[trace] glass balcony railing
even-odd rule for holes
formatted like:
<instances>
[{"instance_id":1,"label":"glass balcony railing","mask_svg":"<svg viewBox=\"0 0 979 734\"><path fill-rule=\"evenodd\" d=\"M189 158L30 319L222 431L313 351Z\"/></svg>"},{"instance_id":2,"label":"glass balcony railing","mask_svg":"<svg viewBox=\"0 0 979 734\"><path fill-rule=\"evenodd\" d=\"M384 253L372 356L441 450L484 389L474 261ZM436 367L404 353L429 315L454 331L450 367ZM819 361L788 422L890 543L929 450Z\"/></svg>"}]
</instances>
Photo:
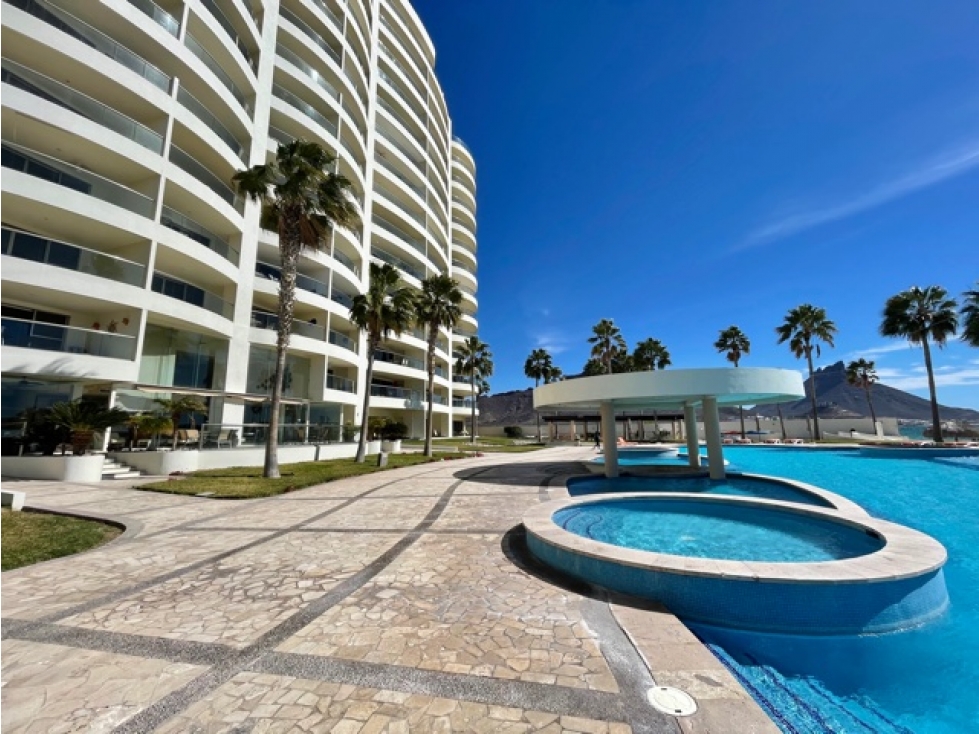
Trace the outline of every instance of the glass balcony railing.
<instances>
[{"instance_id":1,"label":"glass balcony railing","mask_svg":"<svg viewBox=\"0 0 979 734\"><path fill-rule=\"evenodd\" d=\"M332 255L333 258L344 265L354 273L354 274L359 276L360 270L355 261L341 251L334 248Z\"/></svg>"},{"instance_id":2,"label":"glass balcony railing","mask_svg":"<svg viewBox=\"0 0 979 734\"><path fill-rule=\"evenodd\" d=\"M458 287L460 291L471 296L476 297L476 290L465 285L459 284Z\"/></svg>"},{"instance_id":3,"label":"glass balcony railing","mask_svg":"<svg viewBox=\"0 0 979 734\"><path fill-rule=\"evenodd\" d=\"M164 140L163 136L110 107L59 82L7 59L2 59L2 81L74 112L133 141L157 154L162 153Z\"/></svg>"},{"instance_id":4,"label":"glass balcony railing","mask_svg":"<svg viewBox=\"0 0 979 734\"><path fill-rule=\"evenodd\" d=\"M43 0L3 0L8 3L35 16L44 22L68 34L131 70L164 91L169 91L171 78L166 74L129 49L105 34L67 12Z\"/></svg>"},{"instance_id":5,"label":"glass balcony railing","mask_svg":"<svg viewBox=\"0 0 979 734\"><path fill-rule=\"evenodd\" d=\"M327 375L326 380L326 388L351 393L356 393L356 384L354 380L333 375Z\"/></svg>"},{"instance_id":6,"label":"glass balcony railing","mask_svg":"<svg viewBox=\"0 0 979 734\"><path fill-rule=\"evenodd\" d=\"M269 137L272 142L278 145L284 144L288 144L295 141L296 137L274 126L269 125Z\"/></svg>"},{"instance_id":7,"label":"glass balcony railing","mask_svg":"<svg viewBox=\"0 0 979 734\"><path fill-rule=\"evenodd\" d=\"M318 71L296 54L281 44L277 44L276 49L277 55L290 63L301 71L329 95L339 102L341 99L341 95Z\"/></svg>"},{"instance_id":8,"label":"glass balcony railing","mask_svg":"<svg viewBox=\"0 0 979 734\"><path fill-rule=\"evenodd\" d=\"M391 234L397 239L417 250L418 252L427 257L427 246L424 241L411 235L401 228L380 216L376 215L372 218L373 224Z\"/></svg>"},{"instance_id":9,"label":"glass balcony railing","mask_svg":"<svg viewBox=\"0 0 979 734\"><path fill-rule=\"evenodd\" d=\"M424 161L418 157L417 152L413 151L406 145L396 140L392 134L379 127L376 130L379 137L399 151L418 169L420 174L424 177Z\"/></svg>"},{"instance_id":10,"label":"glass balcony railing","mask_svg":"<svg viewBox=\"0 0 979 734\"><path fill-rule=\"evenodd\" d=\"M202 0L201 4L210 12L249 65L254 66L255 61L251 53L228 18L220 9L213 0Z\"/></svg>"},{"instance_id":11,"label":"glass balcony railing","mask_svg":"<svg viewBox=\"0 0 979 734\"><path fill-rule=\"evenodd\" d=\"M330 296L332 300L349 309L353 307L353 296L337 288L334 288Z\"/></svg>"},{"instance_id":12,"label":"glass balcony railing","mask_svg":"<svg viewBox=\"0 0 979 734\"><path fill-rule=\"evenodd\" d=\"M246 151L245 144L238 139L228 128L224 126L212 112L183 86L180 86L177 93L177 101L191 112L234 151L239 158L244 161Z\"/></svg>"},{"instance_id":13,"label":"glass balcony railing","mask_svg":"<svg viewBox=\"0 0 979 734\"><path fill-rule=\"evenodd\" d=\"M424 359L412 358L402 354L385 350L377 350L375 353L375 360L378 361L393 364L427 372L426 363ZM435 374L440 377L445 377L445 371L441 366L435 365Z\"/></svg>"},{"instance_id":14,"label":"glass balcony railing","mask_svg":"<svg viewBox=\"0 0 979 734\"><path fill-rule=\"evenodd\" d=\"M2 254L96 276L138 287L144 286L146 267L140 264L60 241L49 239L31 233L2 227Z\"/></svg>"},{"instance_id":15,"label":"glass balcony railing","mask_svg":"<svg viewBox=\"0 0 979 734\"><path fill-rule=\"evenodd\" d=\"M338 128L337 124L327 118L315 108L294 94L279 85L273 84L273 95L278 98L297 109L326 129L335 137L338 135Z\"/></svg>"},{"instance_id":16,"label":"glass balcony railing","mask_svg":"<svg viewBox=\"0 0 979 734\"><path fill-rule=\"evenodd\" d=\"M413 210L399 200L399 195L391 189L383 184L377 179L374 180L374 188L375 192L381 194L390 201L394 203L403 214L409 217L413 220L424 230L426 227L426 219L424 215ZM424 252L424 244L421 251Z\"/></svg>"},{"instance_id":17,"label":"glass balcony railing","mask_svg":"<svg viewBox=\"0 0 979 734\"><path fill-rule=\"evenodd\" d=\"M228 184L200 163L192 156L175 145L171 145L169 158L171 162L199 181L238 211L243 207L243 201Z\"/></svg>"},{"instance_id":18,"label":"glass balcony railing","mask_svg":"<svg viewBox=\"0 0 979 734\"><path fill-rule=\"evenodd\" d=\"M154 273L152 280L152 291L197 306L229 319L233 316L233 304L212 293L179 279L160 273Z\"/></svg>"},{"instance_id":19,"label":"glass balcony railing","mask_svg":"<svg viewBox=\"0 0 979 734\"><path fill-rule=\"evenodd\" d=\"M462 270L474 276L477 274L473 266L463 263L457 260L452 260L452 268Z\"/></svg>"},{"instance_id":20,"label":"glass balcony railing","mask_svg":"<svg viewBox=\"0 0 979 734\"><path fill-rule=\"evenodd\" d=\"M473 402L471 399L462 398L464 399L453 398L452 404L454 408L462 408L471 409Z\"/></svg>"},{"instance_id":21,"label":"glass balcony railing","mask_svg":"<svg viewBox=\"0 0 979 734\"><path fill-rule=\"evenodd\" d=\"M375 161L380 167L395 177L416 194L424 200L425 198L425 191L423 187L417 185L401 173L397 171L395 167L380 156L376 156Z\"/></svg>"},{"instance_id":22,"label":"glass balcony railing","mask_svg":"<svg viewBox=\"0 0 979 734\"><path fill-rule=\"evenodd\" d=\"M383 56L402 73L414 90L423 101L427 98L427 92L420 86L416 80L415 75L422 76L416 71L413 73L409 71L407 67L401 63L382 41L378 47Z\"/></svg>"},{"instance_id":23,"label":"glass balcony railing","mask_svg":"<svg viewBox=\"0 0 979 734\"><path fill-rule=\"evenodd\" d=\"M185 36L185 44L190 51L212 72L249 114L251 110L247 102L244 91L232 80L230 76L205 48L202 44L187 32Z\"/></svg>"},{"instance_id":24,"label":"glass balcony railing","mask_svg":"<svg viewBox=\"0 0 979 734\"><path fill-rule=\"evenodd\" d=\"M357 342L345 335L331 329L328 334L329 343L344 348L357 354Z\"/></svg>"},{"instance_id":25,"label":"glass balcony railing","mask_svg":"<svg viewBox=\"0 0 979 734\"><path fill-rule=\"evenodd\" d=\"M2 167L23 172L27 174L99 199L146 217L153 217L155 204L153 199L115 182L73 165L38 152L5 142L2 146Z\"/></svg>"},{"instance_id":26,"label":"glass balcony railing","mask_svg":"<svg viewBox=\"0 0 979 734\"><path fill-rule=\"evenodd\" d=\"M320 33L316 31L292 12L281 7L279 11L280 16L294 25L336 62L338 66L342 66L342 57L341 53L333 48L323 37Z\"/></svg>"},{"instance_id":27,"label":"glass balcony railing","mask_svg":"<svg viewBox=\"0 0 979 734\"><path fill-rule=\"evenodd\" d=\"M294 320L291 333L313 339L325 341L326 337L326 328L313 323L298 320ZM279 320L277 315L260 311L252 311L251 316L251 324L253 327L276 331L278 327Z\"/></svg>"},{"instance_id":28,"label":"glass balcony railing","mask_svg":"<svg viewBox=\"0 0 979 734\"><path fill-rule=\"evenodd\" d=\"M164 204L161 214L161 223L165 226L186 236L210 249L236 265L239 261L239 252L229 244L226 239L212 232L195 221Z\"/></svg>"},{"instance_id":29,"label":"glass balcony railing","mask_svg":"<svg viewBox=\"0 0 979 734\"><path fill-rule=\"evenodd\" d=\"M2 341L5 347L20 347L29 349L88 355L125 360L133 360L135 356L136 337L56 324L2 317Z\"/></svg>"},{"instance_id":30,"label":"glass balcony railing","mask_svg":"<svg viewBox=\"0 0 979 734\"><path fill-rule=\"evenodd\" d=\"M180 23L171 15L161 8L151 0L128 0L130 4L137 8L151 18L169 33L175 37L179 37Z\"/></svg>"},{"instance_id":31,"label":"glass balcony railing","mask_svg":"<svg viewBox=\"0 0 979 734\"><path fill-rule=\"evenodd\" d=\"M397 268L407 274L419 280L423 280L425 276L423 272L414 266L409 264L385 251L377 248L371 248L371 254L372 256Z\"/></svg>"},{"instance_id":32,"label":"glass balcony railing","mask_svg":"<svg viewBox=\"0 0 979 734\"><path fill-rule=\"evenodd\" d=\"M426 331L424 329L416 328L411 330L411 335L427 344L428 338ZM436 339L436 348L441 350L444 352L448 353L448 342L443 339Z\"/></svg>"},{"instance_id":33,"label":"glass balcony railing","mask_svg":"<svg viewBox=\"0 0 979 734\"><path fill-rule=\"evenodd\" d=\"M320 295L324 297L329 297L329 287L327 284L297 272L296 279L296 284L297 288ZM264 262L258 261L255 268L257 276L262 277L279 282L281 279L281 269L277 266Z\"/></svg>"}]
</instances>

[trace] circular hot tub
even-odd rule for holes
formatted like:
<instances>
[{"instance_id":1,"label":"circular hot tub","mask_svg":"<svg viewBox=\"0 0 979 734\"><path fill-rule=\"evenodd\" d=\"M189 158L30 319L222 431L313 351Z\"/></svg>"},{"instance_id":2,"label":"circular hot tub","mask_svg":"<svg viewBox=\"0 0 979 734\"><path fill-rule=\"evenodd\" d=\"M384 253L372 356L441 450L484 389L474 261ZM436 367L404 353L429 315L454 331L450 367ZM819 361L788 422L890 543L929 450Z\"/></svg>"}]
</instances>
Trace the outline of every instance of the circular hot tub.
<instances>
[{"instance_id":1,"label":"circular hot tub","mask_svg":"<svg viewBox=\"0 0 979 734\"><path fill-rule=\"evenodd\" d=\"M947 554L939 542L912 529L859 514L756 498L675 493L640 493L543 503L524 516L529 550L543 562L570 575L605 588L661 602L682 619L711 625L802 634L854 634L886 631L916 625L941 613L949 604L942 570Z\"/></svg>"}]
</instances>

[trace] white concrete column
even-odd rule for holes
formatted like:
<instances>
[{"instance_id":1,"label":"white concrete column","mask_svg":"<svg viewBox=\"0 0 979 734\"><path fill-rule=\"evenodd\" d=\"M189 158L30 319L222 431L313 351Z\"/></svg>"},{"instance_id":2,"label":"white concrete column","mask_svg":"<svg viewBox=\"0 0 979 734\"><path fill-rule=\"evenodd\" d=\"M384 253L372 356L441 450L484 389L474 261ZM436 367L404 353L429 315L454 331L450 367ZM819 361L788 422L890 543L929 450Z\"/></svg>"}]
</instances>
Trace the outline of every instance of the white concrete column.
<instances>
[{"instance_id":1,"label":"white concrete column","mask_svg":"<svg viewBox=\"0 0 979 734\"><path fill-rule=\"evenodd\" d=\"M605 463L605 477L613 478L619 476L618 465L617 438L614 411L614 405L610 402L602 402L600 406L601 424L601 434Z\"/></svg>"},{"instance_id":2,"label":"white concrete column","mask_svg":"<svg viewBox=\"0 0 979 734\"><path fill-rule=\"evenodd\" d=\"M690 466L696 468L700 466L699 445L699 438L698 429L695 412L695 405L689 403L684 405L684 423L688 453L688 462Z\"/></svg>"},{"instance_id":3,"label":"white concrete column","mask_svg":"<svg viewBox=\"0 0 979 734\"><path fill-rule=\"evenodd\" d=\"M718 406L716 397L705 397L703 403L703 411L704 425L706 437L709 469L710 478L717 480L724 479L725 475Z\"/></svg>"}]
</instances>

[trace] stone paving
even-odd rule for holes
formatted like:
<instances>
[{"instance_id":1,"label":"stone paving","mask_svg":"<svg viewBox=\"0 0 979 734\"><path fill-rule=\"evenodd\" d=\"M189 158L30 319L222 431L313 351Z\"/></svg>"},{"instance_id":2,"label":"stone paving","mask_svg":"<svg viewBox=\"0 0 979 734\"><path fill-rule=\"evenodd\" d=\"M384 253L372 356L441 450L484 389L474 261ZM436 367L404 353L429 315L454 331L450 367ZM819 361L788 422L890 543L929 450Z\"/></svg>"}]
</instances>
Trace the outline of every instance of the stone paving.
<instances>
[{"instance_id":1,"label":"stone paving","mask_svg":"<svg viewBox=\"0 0 979 734\"><path fill-rule=\"evenodd\" d=\"M122 537L96 550L2 574L2 728L4 732L360 732L563 732L719 734L778 731L710 653L668 612L606 597L602 591L557 579L527 555L519 520L526 510L563 492L564 479L580 471L578 460L592 455L588 448L557 448L539 452L440 462L339 481L272 498L237 502L146 493L108 483L87 486L44 482L18 482L30 505L112 518L128 526ZM682 687L698 699L698 713L678 719L658 712L645 699L653 683Z\"/></svg>"}]
</instances>

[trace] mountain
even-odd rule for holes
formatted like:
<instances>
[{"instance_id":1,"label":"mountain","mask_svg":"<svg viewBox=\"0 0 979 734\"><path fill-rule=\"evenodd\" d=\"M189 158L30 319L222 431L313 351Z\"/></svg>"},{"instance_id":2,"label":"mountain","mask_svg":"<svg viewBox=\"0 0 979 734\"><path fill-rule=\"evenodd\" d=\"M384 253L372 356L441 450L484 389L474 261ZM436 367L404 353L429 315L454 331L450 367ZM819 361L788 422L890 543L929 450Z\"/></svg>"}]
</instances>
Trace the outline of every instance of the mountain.
<instances>
[{"instance_id":1,"label":"mountain","mask_svg":"<svg viewBox=\"0 0 979 734\"><path fill-rule=\"evenodd\" d=\"M819 415L826 418L869 417L870 413L864 391L846 383L845 364L841 361L816 371L815 376ZM479 400L480 424L489 426L526 425L533 423L535 419L532 402L532 390L528 388L484 397ZM871 396L877 416L910 420L931 421L930 401L900 390L876 383L871 389ZM807 398L780 404L784 418L804 418L810 413L810 384L807 378L805 384ZM940 405L940 414L943 421L953 420L972 423L979 422L979 411ZM775 405L751 407L751 415L776 416L777 412ZM733 419L738 415L736 410L722 409L722 419Z\"/></svg>"}]
</instances>

